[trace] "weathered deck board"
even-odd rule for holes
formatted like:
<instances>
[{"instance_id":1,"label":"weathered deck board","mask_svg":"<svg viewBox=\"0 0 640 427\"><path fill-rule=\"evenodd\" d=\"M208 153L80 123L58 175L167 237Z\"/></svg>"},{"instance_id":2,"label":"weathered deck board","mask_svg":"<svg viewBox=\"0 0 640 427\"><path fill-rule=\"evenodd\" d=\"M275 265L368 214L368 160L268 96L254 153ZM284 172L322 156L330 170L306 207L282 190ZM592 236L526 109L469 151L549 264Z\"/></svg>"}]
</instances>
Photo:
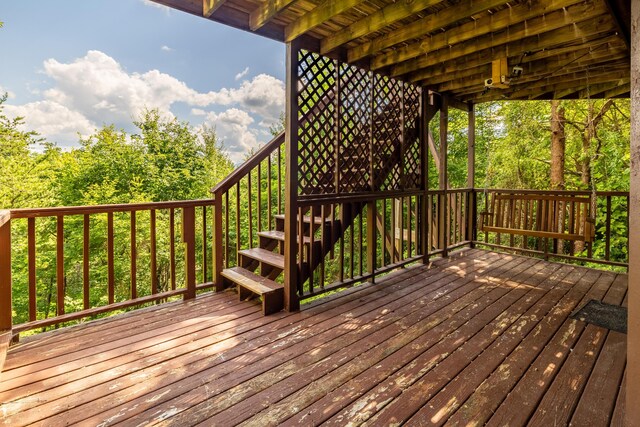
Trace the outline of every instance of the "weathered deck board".
<instances>
[{"instance_id":1,"label":"weathered deck board","mask_svg":"<svg viewBox=\"0 0 640 427\"><path fill-rule=\"evenodd\" d=\"M566 318L572 310L592 297L620 305L626 293L626 276L478 250L467 250L427 266L410 267L387 276L375 285L363 285L311 303L300 312L261 317L258 304L236 301L231 293L202 296L195 301L170 303L41 335L10 349L0 383L0 425L134 424L155 423L178 425L250 425L385 424L392 421L458 425L525 425L549 414L549 401L564 423L595 419L596 425L619 422L625 408L621 386L626 361L624 335ZM567 397L573 383L578 384L579 392Z\"/></svg>"}]
</instances>

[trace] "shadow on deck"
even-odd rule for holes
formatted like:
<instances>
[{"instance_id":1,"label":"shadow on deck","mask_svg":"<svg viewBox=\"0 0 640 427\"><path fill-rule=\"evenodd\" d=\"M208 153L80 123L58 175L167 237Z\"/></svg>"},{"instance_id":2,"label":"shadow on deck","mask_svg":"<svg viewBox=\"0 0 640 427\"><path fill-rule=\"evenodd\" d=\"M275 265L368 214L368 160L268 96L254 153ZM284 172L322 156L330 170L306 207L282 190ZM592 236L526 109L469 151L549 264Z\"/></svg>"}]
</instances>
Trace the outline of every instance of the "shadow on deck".
<instances>
[{"instance_id":1,"label":"shadow on deck","mask_svg":"<svg viewBox=\"0 0 640 427\"><path fill-rule=\"evenodd\" d=\"M389 275L374 285L364 285L309 304L300 313L281 313L263 318L257 303L239 302L231 292L200 297L194 301L171 303L41 335L10 349L0 381L1 425L146 424L157 422L176 425L270 425L360 424L383 425L406 422L422 425L567 425L622 425L624 397L620 391L626 363L626 335L567 318L571 312L593 298L613 304L626 304L627 276L612 273L479 250L467 250L427 266L416 266Z\"/></svg>"}]
</instances>

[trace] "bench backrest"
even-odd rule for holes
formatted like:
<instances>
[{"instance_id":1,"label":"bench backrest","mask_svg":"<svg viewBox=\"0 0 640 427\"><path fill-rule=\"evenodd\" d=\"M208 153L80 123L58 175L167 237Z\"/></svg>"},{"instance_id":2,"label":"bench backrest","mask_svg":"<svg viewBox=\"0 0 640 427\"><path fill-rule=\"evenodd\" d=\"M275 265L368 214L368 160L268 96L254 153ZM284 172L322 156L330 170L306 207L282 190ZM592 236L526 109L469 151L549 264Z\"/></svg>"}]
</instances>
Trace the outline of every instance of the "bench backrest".
<instances>
[{"instance_id":1,"label":"bench backrest","mask_svg":"<svg viewBox=\"0 0 640 427\"><path fill-rule=\"evenodd\" d=\"M490 201L489 212L482 213L483 218L481 218L482 231L523 235L527 236L569 240L580 240L588 242L592 241L594 236L594 229L591 208L591 200L589 196L583 195L535 194L514 194L494 193Z\"/></svg>"}]
</instances>

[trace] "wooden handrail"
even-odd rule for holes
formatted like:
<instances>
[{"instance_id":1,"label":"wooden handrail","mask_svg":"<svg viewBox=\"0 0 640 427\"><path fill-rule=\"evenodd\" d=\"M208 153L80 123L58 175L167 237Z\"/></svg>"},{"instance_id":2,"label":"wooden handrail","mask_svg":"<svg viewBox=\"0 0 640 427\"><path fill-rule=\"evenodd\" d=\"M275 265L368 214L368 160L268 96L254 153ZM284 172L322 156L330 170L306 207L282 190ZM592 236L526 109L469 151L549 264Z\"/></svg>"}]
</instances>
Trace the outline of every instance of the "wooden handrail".
<instances>
[{"instance_id":1,"label":"wooden handrail","mask_svg":"<svg viewBox=\"0 0 640 427\"><path fill-rule=\"evenodd\" d=\"M520 189L496 189L498 188L484 189L476 188L473 190L477 193L484 193L485 191L489 193L518 194L538 194L561 195L590 195L593 193L588 190L542 190ZM596 191L596 195L605 197L608 196L626 196L630 193L627 191Z\"/></svg>"},{"instance_id":2,"label":"wooden handrail","mask_svg":"<svg viewBox=\"0 0 640 427\"><path fill-rule=\"evenodd\" d=\"M283 131L262 147L244 163L232 172L215 186L211 190L211 192L214 196L219 195L229 190L235 185L244 177L252 171L257 165L268 157L276 149L282 145L285 140L285 132Z\"/></svg>"},{"instance_id":3,"label":"wooden handrail","mask_svg":"<svg viewBox=\"0 0 640 427\"><path fill-rule=\"evenodd\" d=\"M113 204L86 206L76 206L58 207L36 208L14 209L10 210L10 218L29 218L58 216L107 213L112 212L127 212L154 209L184 208L206 206L213 206L215 199L201 199L199 200L178 201L156 202L151 202L128 204ZM0 225L3 223L0 217ZM0 211L0 216L4 211Z\"/></svg>"}]
</instances>

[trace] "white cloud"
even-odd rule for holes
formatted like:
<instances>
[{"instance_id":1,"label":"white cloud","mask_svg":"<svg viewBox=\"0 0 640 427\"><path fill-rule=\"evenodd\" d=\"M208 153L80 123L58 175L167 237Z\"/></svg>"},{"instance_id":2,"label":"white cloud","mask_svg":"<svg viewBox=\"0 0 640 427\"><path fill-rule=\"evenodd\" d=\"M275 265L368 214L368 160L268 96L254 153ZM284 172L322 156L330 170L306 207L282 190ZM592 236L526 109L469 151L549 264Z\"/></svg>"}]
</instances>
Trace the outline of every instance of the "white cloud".
<instances>
[{"instance_id":1,"label":"white cloud","mask_svg":"<svg viewBox=\"0 0 640 427\"><path fill-rule=\"evenodd\" d=\"M43 74L49 79L49 88L42 91L43 100L11 108L11 113L27 117L29 128L39 132L53 142L68 144L77 141L76 132L84 134L103 124L114 124L118 128L133 131L132 121L146 108L158 109L162 117L173 117L172 107L178 103L190 107L192 115L215 125L221 137L227 141L230 151L240 153L256 147L259 134L261 140L265 139L260 131L277 121L284 108L284 83L270 75L260 74L233 87L203 93L190 88L187 84L168 74L153 69L144 73L128 72L113 58L103 52L92 50L82 57L68 63L63 63L53 59L44 60ZM226 112L211 112L217 106L224 106Z\"/></svg>"},{"instance_id":2,"label":"white cloud","mask_svg":"<svg viewBox=\"0 0 640 427\"><path fill-rule=\"evenodd\" d=\"M72 145L78 141L78 134L83 137L90 135L97 127L78 111L73 111L55 102L44 100L25 104L19 106L9 105L5 105L5 111L8 116L15 117L21 116L25 118L24 130L35 130L43 136L45 136L51 141L61 141L61 146L68 146Z\"/></svg>"},{"instance_id":3,"label":"white cloud","mask_svg":"<svg viewBox=\"0 0 640 427\"><path fill-rule=\"evenodd\" d=\"M238 81L245 77L248 73L249 71L249 67L246 67L244 70L239 73L235 75L235 80Z\"/></svg>"},{"instance_id":4,"label":"white cloud","mask_svg":"<svg viewBox=\"0 0 640 427\"><path fill-rule=\"evenodd\" d=\"M244 159L245 155L253 149L257 148L260 144L257 138L257 130L250 127L254 120L247 112L236 108L232 108L220 113L211 112L207 114L204 124L215 127L217 135L223 142L230 155L232 161L239 163Z\"/></svg>"},{"instance_id":5,"label":"white cloud","mask_svg":"<svg viewBox=\"0 0 640 427\"><path fill-rule=\"evenodd\" d=\"M162 45L160 49L163 51L168 52L172 52L174 49L166 45Z\"/></svg>"}]
</instances>

